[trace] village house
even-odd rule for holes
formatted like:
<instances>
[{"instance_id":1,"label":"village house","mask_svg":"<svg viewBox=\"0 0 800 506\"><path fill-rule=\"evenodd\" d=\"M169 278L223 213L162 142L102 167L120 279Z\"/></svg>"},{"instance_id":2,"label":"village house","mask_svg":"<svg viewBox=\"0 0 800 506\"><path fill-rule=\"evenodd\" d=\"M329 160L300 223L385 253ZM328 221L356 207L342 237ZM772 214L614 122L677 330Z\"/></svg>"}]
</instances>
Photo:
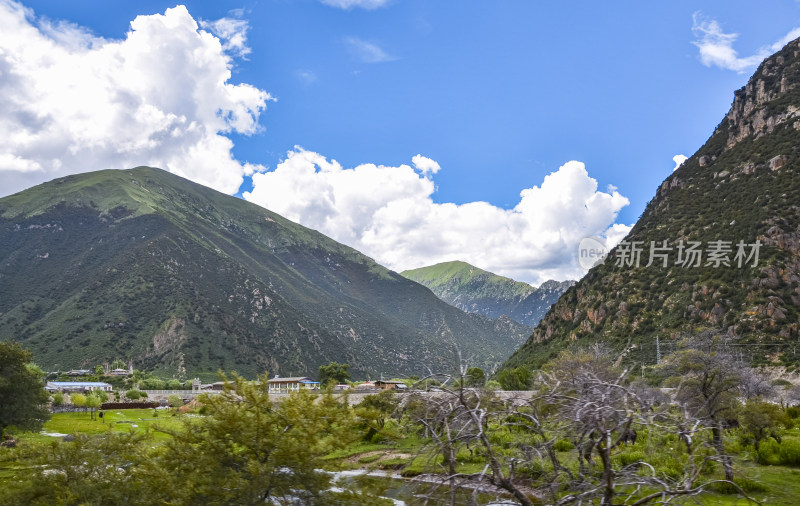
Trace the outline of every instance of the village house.
<instances>
[{"instance_id":1,"label":"village house","mask_svg":"<svg viewBox=\"0 0 800 506\"><path fill-rule=\"evenodd\" d=\"M276 376L268 381L268 391L271 393L286 393L303 389L311 389L316 390L320 388L320 383L307 377L289 377L281 378L276 375Z\"/></svg>"},{"instance_id":2,"label":"village house","mask_svg":"<svg viewBox=\"0 0 800 506\"><path fill-rule=\"evenodd\" d=\"M67 376L86 376L90 375L93 371L86 369L88 370L71 370L66 373Z\"/></svg>"},{"instance_id":3,"label":"village house","mask_svg":"<svg viewBox=\"0 0 800 506\"><path fill-rule=\"evenodd\" d=\"M358 391L371 390L375 390L376 388L375 384L374 383L370 381L365 381L367 382L360 383L355 385L354 389Z\"/></svg>"},{"instance_id":4,"label":"village house","mask_svg":"<svg viewBox=\"0 0 800 506\"><path fill-rule=\"evenodd\" d=\"M377 380L374 384L376 389L384 390L397 389L407 389L407 385L401 381Z\"/></svg>"},{"instance_id":5,"label":"village house","mask_svg":"<svg viewBox=\"0 0 800 506\"><path fill-rule=\"evenodd\" d=\"M99 390L108 392L112 392L112 385L102 382L71 382L49 381L44 388L49 392L76 392L81 393Z\"/></svg>"}]
</instances>

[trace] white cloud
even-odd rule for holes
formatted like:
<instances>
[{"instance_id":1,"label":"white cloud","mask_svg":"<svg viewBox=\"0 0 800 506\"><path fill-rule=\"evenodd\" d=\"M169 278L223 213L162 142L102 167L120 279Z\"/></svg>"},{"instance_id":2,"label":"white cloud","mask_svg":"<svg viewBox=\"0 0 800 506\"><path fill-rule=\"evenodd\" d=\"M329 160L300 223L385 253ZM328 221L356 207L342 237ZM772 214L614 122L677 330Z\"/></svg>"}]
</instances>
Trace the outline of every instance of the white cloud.
<instances>
[{"instance_id":1,"label":"white cloud","mask_svg":"<svg viewBox=\"0 0 800 506\"><path fill-rule=\"evenodd\" d=\"M372 10L387 5L390 0L320 0L321 3L330 6L347 10L354 8L362 8L368 10Z\"/></svg>"},{"instance_id":2,"label":"white cloud","mask_svg":"<svg viewBox=\"0 0 800 506\"><path fill-rule=\"evenodd\" d=\"M377 44L365 41L356 37L346 37L345 42L351 53L360 60L365 63L378 63L394 61L394 57L388 54L380 47Z\"/></svg>"},{"instance_id":3,"label":"white cloud","mask_svg":"<svg viewBox=\"0 0 800 506\"><path fill-rule=\"evenodd\" d=\"M230 11L234 17L227 17L212 21L200 20L199 23L200 27L210 32L218 37L223 43L223 50L238 57L244 57L252 51L247 45L247 32L249 29L249 25L248 21L240 18L243 14L242 10Z\"/></svg>"},{"instance_id":4,"label":"white cloud","mask_svg":"<svg viewBox=\"0 0 800 506\"><path fill-rule=\"evenodd\" d=\"M618 212L630 202L615 190L598 191L597 181L589 176L582 162L570 161L546 177L541 185L522 190L519 203L512 209L502 209L485 202L472 202L464 204L436 203L431 199L436 187L430 176L438 170L437 162L418 154L412 160L416 168L408 165L392 167L363 164L353 168L345 168L319 154L296 147L274 170L253 175L253 192L244 192L244 198L322 232L371 256L384 265L399 270L459 259L500 274L535 283L550 279L577 278L584 273L577 263L577 246L582 237L604 236L611 247L629 231L630 227L614 223Z\"/></svg>"},{"instance_id":5,"label":"white cloud","mask_svg":"<svg viewBox=\"0 0 800 506\"><path fill-rule=\"evenodd\" d=\"M790 41L800 36L800 27L794 28L782 38L771 45L761 47L752 55L744 57L739 56L733 45L739 35L735 33L724 33L720 24L716 20L704 18L700 12L694 12L693 17L693 25L692 30L696 38L693 44L698 47L700 61L707 66L715 66L740 73L748 72L762 62L766 57L780 49Z\"/></svg>"},{"instance_id":6,"label":"white cloud","mask_svg":"<svg viewBox=\"0 0 800 506\"><path fill-rule=\"evenodd\" d=\"M414 166L424 174L436 174L440 169L440 165L435 161L419 154L417 154L412 158L412 162Z\"/></svg>"},{"instance_id":7,"label":"white cloud","mask_svg":"<svg viewBox=\"0 0 800 506\"><path fill-rule=\"evenodd\" d=\"M676 163L675 167L673 168L673 172L679 168L688 158L687 156L680 154L676 154L678 155L673 156L672 160Z\"/></svg>"},{"instance_id":8,"label":"white cloud","mask_svg":"<svg viewBox=\"0 0 800 506\"><path fill-rule=\"evenodd\" d=\"M224 37L223 41L201 28L183 5L168 10L163 14L136 17L123 40L111 40L95 37L77 25L38 21L32 11L14 2L0 0L0 154L0 197L65 174L111 168L126 168L145 164L164 168L227 193L236 193L244 176L259 168L236 161L231 152L233 143L224 133L253 134L259 130L258 119L271 95L248 84L230 84L232 56L244 53L246 25L226 20L207 24Z\"/></svg>"}]
</instances>

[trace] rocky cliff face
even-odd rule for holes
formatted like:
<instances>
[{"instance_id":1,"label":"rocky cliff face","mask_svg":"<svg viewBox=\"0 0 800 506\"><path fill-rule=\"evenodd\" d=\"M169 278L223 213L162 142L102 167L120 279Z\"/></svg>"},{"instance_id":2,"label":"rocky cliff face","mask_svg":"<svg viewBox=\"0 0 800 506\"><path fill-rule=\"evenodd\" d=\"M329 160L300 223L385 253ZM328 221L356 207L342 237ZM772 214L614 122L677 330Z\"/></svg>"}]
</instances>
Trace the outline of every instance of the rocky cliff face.
<instances>
[{"instance_id":1,"label":"rocky cliff face","mask_svg":"<svg viewBox=\"0 0 800 506\"><path fill-rule=\"evenodd\" d=\"M797 350L800 319L800 98L800 42L795 40L763 62L745 87L735 92L732 106L705 145L657 188L654 197L625 241L612 251L605 263L591 270L585 277L559 299L524 346L505 365L539 366L564 346L601 340L625 351L628 361L647 364L655 362L657 336L664 351L683 335L709 328L739 344L757 362L795 367L800 360ZM689 246L695 244L701 259L687 259ZM637 247L640 261L635 261Z\"/></svg>"}]
</instances>

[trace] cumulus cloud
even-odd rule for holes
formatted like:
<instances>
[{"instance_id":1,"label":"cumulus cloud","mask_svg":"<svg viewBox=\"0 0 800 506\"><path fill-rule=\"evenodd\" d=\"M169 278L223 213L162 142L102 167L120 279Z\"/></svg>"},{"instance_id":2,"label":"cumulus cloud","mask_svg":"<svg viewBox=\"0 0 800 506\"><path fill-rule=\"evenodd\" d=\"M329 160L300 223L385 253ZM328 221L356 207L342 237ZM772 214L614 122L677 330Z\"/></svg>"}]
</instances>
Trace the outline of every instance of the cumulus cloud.
<instances>
[{"instance_id":1,"label":"cumulus cloud","mask_svg":"<svg viewBox=\"0 0 800 506\"><path fill-rule=\"evenodd\" d=\"M740 34L734 33L724 33L720 24L715 20L706 18L699 12L694 12L693 17L693 24L692 31L696 38L693 44L698 47L700 61L706 66L713 66L742 73L750 71L768 56L777 51L790 41L800 36L800 27L794 28L781 39L770 45L761 47L751 56L740 57L737 51L732 46Z\"/></svg>"},{"instance_id":2,"label":"cumulus cloud","mask_svg":"<svg viewBox=\"0 0 800 506\"><path fill-rule=\"evenodd\" d=\"M365 63L379 63L392 61L396 59L384 51L381 47L374 43L368 42L356 37L345 37L345 43L350 51L356 58Z\"/></svg>"},{"instance_id":3,"label":"cumulus cloud","mask_svg":"<svg viewBox=\"0 0 800 506\"><path fill-rule=\"evenodd\" d=\"M676 154L678 155L673 156L672 160L676 163L675 167L673 168L673 172L679 168L688 158L687 156L680 154Z\"/></svg>"},{"instance_id":4,"label":"cumulus cloud","mask_svg":"<svg viewBox=\"0 0 800 506\"><path fill-rule=\"evenodd\" d=\"M578 278L585 272L577 264L577 245L583 237L600 236L612 248L631 228L615 222L618 212L630 202L612 187L606 192L598 191L597 181L589 176L583 163L572 160L545 177L541 184L522 191L514 209L502 209L486 202L472 202L463 204L435 203L432 198L436 188L431 175L440 169L438 163L421 155L413 156L412 165L387 166L368 164L347 168L317 153L296 146L273 171L254 174L252 191L243 193L245 199L268 208L304 225L318 230L369 255L390 268L400 270L459 259L498 273L537 284L548 279Z\"/></svg>"},{"instance_id":5,"label":"cumulus cloud","mask_svg":"<svg viewBox=\"0 0 800 506\"><path fill-rule=\"evenodd\" d=\"M368 10L379 8L388 4L390 0L320 0L321 3L330 6L347 10L354 8L362 8Z\"/></svg>"},{"instance_id":6,"label":"cumulus cloud","mask_svg":"<svg viewBox=\"0 0 800 506\"><path fill-rule=\"evenodd\" d=\"M272 96L248 84L230 84L232 57L246 54L246 22L230 19L204 23L208 30L201 28L183 5L160 14L139 16L131 22L130 30L122 40L102 39L75 25L37 20L32 11L17 3L0 0L0 114L0 197L64 174L111 168L126 168L142 164L158 166L224 192L236 193L244 177L261 168L236 161L231 152L234 143L224 135L233 132L248 135L259 131L258 117Z\"/></svg>"}]
</instances>

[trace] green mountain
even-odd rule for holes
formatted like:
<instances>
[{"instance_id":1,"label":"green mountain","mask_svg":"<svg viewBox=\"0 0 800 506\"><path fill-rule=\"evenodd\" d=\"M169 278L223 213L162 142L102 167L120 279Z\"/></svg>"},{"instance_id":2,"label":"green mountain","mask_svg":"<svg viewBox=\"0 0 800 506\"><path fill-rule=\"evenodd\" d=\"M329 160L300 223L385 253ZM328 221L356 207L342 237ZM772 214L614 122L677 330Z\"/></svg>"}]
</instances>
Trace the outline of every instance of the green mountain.
<instances>
[{"instance_id":1,"label":"green mountain","mask_svg":"<svg viewBox=\"0 0 800 506\"><path fill-rule=\"evenodd\" d=\"M794 41L763 62L744 88L735 92L732 107L703 147L664 180L626 240L610 252L609 257L564 294L545 317L526 344L511 357L504 367L528 366L537 367L567 345L603 341L621 350L630 363L654 364L658 353L668 352L682 335L709 329L727 339L756 363L797 367L800 317L800 98L800 42ZM690 241L699 242L700 266L689 252ZM639 267L631 254L641 248ZM652 250L654 262L647 268ZM758 249L758 263L753 254Z\"/></svg>"},{"instance_id":2,"label":"green mountain","mask_svg":"<svg viewBox=\"0 0 800 506\"><path fill-rule=\"evenodd\" d=\"M505 315L518 322L535 328L550 307L574 282L570 281L559 282L551 280L542 284L539 288L488 272L461 261L453 261L401 272L402 275L427 287L444 301L467 312L480 314L494 319Z\"/></svg>"},{"instance_id":3,"label":"green mountain","mask_svg":"<svg viewBox=\"0 0 800 506\"><path fill-rule=\"evenodd\" d=\"M463 312L439 300L428 289L378 265L363 254L253 204L203 187L158 169L143 167L121 171L103 171L64 177L0 200L0 339L14 338L33 351L38 363L49 370L91 366L118 358L133 361L136 368L159 370L178 375L215 374L219 368L251 375L265 371L285 375L315 375L318 366L333 360L350 364L355 375L394 375L453 369L455 345L478 366L501 362L524 341L530 331L512 320L494 320Z\"/></svg>"}]
</instances>

